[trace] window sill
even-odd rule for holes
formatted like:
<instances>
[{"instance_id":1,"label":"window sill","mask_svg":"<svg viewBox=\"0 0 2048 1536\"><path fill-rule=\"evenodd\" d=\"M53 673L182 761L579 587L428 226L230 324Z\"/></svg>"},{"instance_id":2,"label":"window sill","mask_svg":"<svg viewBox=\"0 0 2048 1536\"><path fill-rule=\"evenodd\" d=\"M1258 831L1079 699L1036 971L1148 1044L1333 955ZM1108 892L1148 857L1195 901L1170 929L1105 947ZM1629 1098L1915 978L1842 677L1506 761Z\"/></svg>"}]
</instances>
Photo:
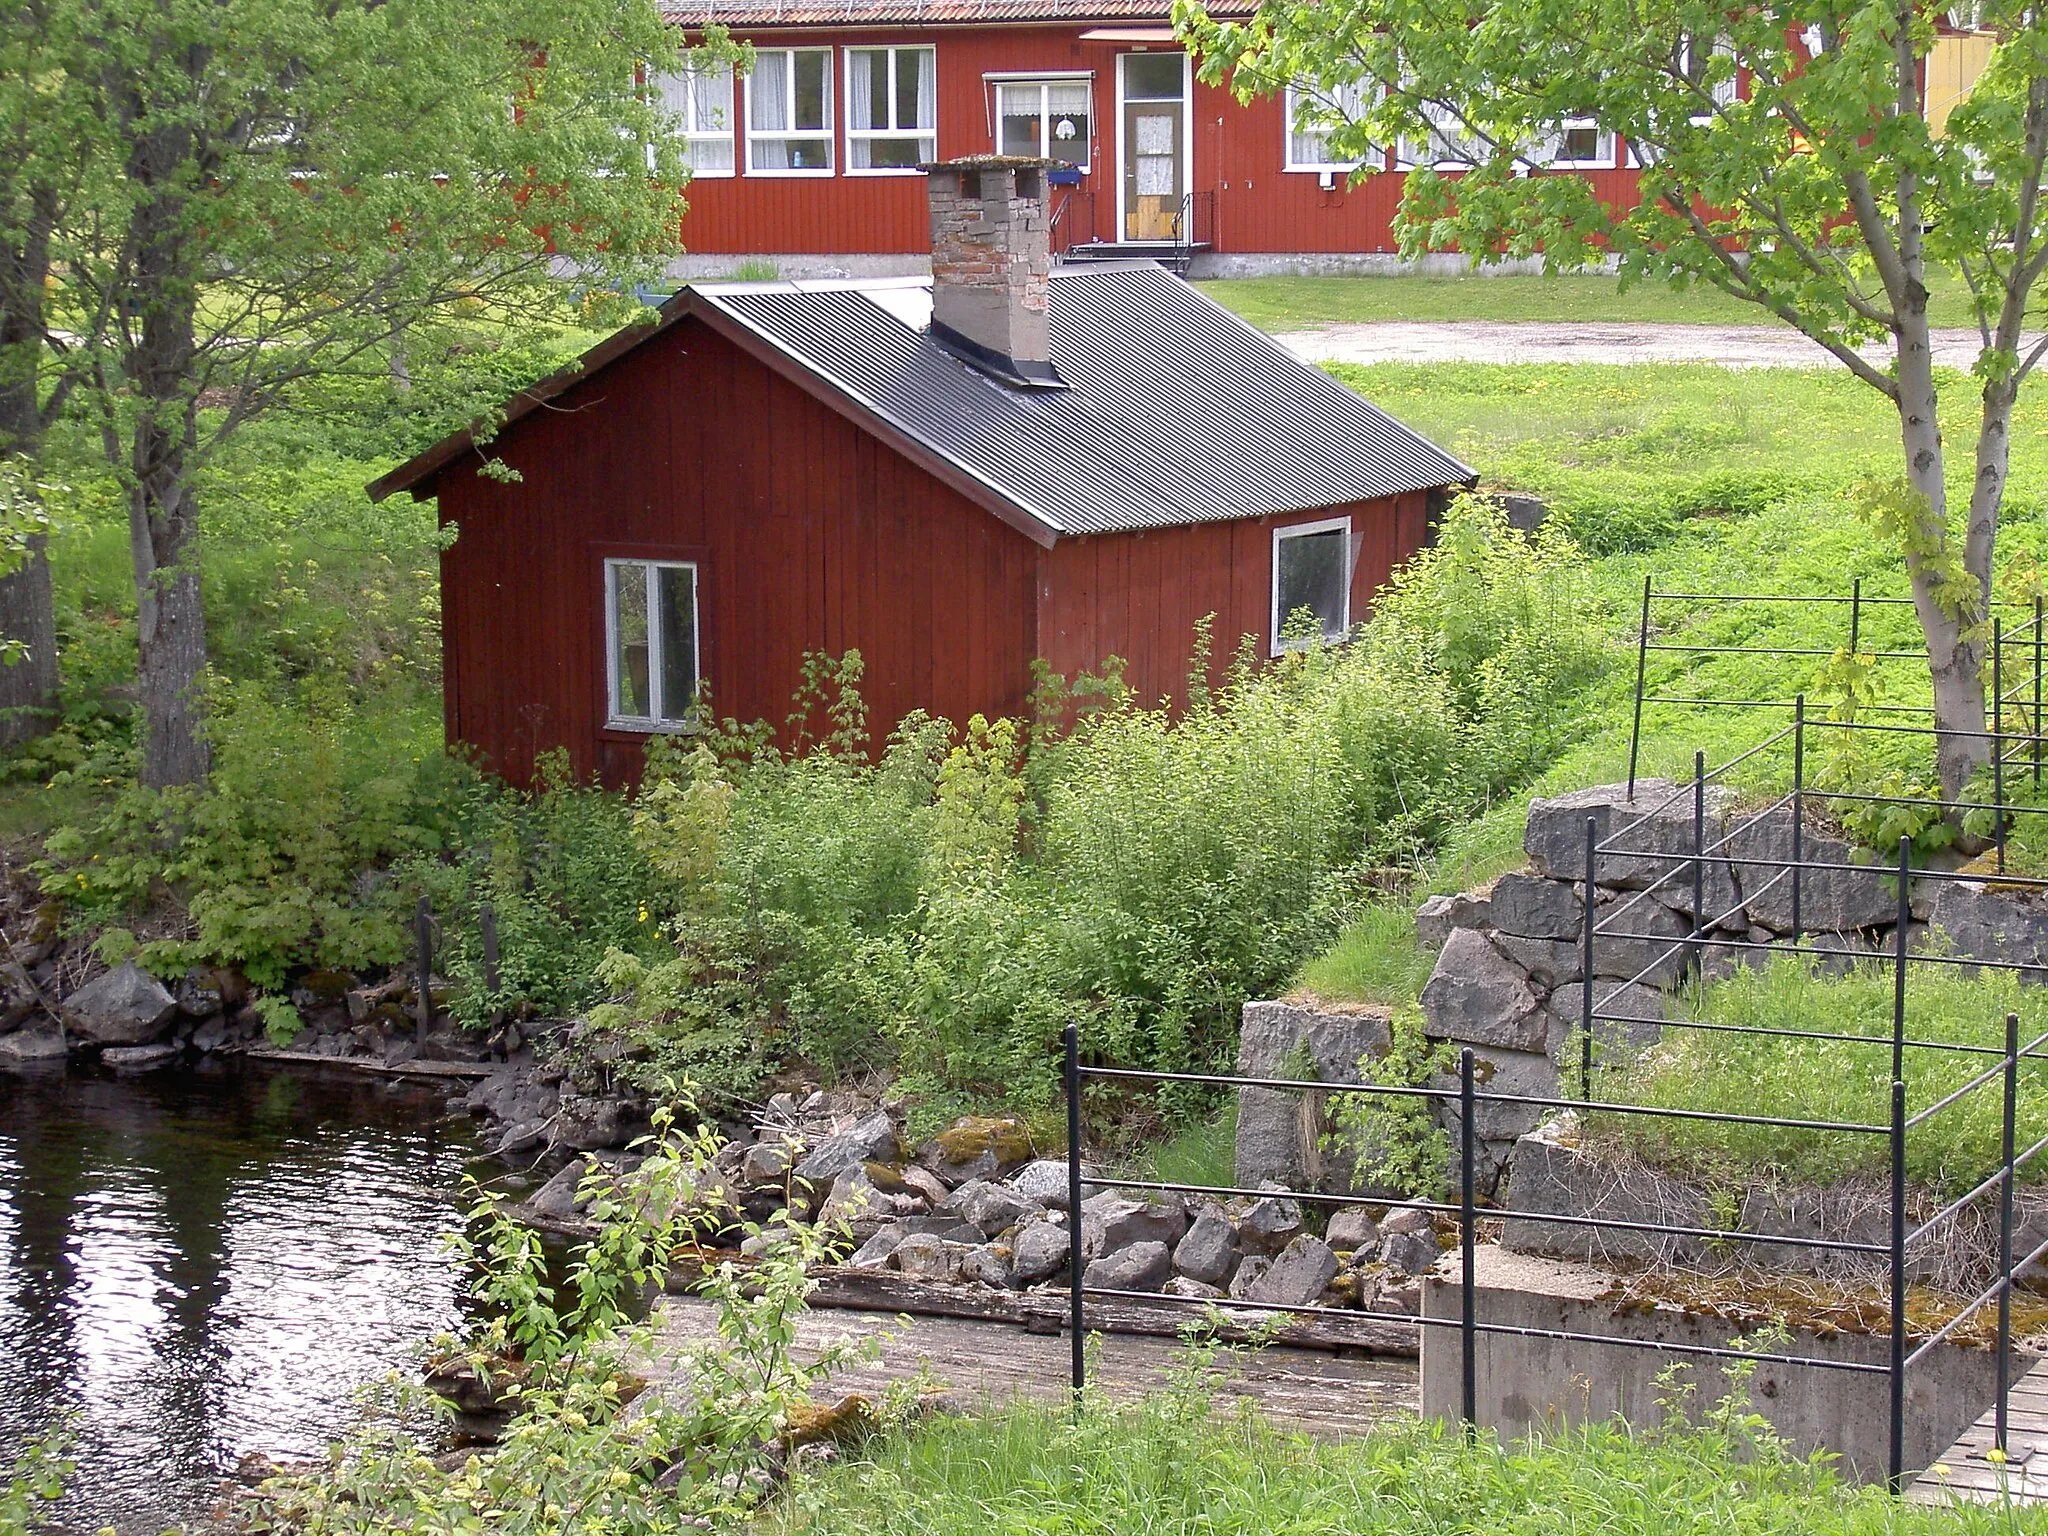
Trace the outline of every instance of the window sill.
<instances>
[{"instance_id":1,"label":"window sill","mask_svg":"<svg viewBox=\"0 0 2048 1536\"><path fill-rule=\"evenodd\" d=\"M824 179L837 175L836 168L803 169L789 168L750 168L744 174L752 178L791 179Z\"/></svg>"},{"instance_id":2,"label":"window sill","mask_svg":"<svg viewBox=\"0 0 2048 1536\"><path fill-rule=\"evenodd\" d=\"M709 170L690 169L690 181L735 179L737 172L731 169Z\"/></svg>"},{"instance_id":3,"label":"window sill","mask_svg":"<svg viewBox=\"0 0 2048 1536\"><path fill-rule=\"evenodd\" d=\"M926 174L920 167L876 167L862 168L848 167L843 174L850 178L901 178L922 176Z\"/></svg>"},{"instance_id":4,"label":"window sill","mask_svg":"<svg viewBox=\"0 0 2048 1536\"><path fill-rule=\"evenodd\" d=\"M608 719L601 729L601 735L637 740L663 735L701 735L703 727L696 722L661 722Z\"/></svg>"}]
</instances>

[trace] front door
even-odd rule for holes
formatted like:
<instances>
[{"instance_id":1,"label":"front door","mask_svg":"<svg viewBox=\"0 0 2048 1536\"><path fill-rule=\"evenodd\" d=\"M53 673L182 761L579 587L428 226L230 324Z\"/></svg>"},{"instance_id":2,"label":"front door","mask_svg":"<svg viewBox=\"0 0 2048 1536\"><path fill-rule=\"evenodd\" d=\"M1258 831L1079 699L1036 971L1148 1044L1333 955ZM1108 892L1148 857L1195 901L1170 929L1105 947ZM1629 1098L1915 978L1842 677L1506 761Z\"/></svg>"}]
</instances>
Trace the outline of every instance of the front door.
<instances>
[{"instance_id":1,"label":"front door","mask_svg":"<svg viewBox=\"0 0 2048 1536\"><path fill-rule=\"evenodd\" d=\"M1185 118L1186 96L1186 56L1179 53L1132 53L1120 57L1122 108L1122 182L1123 238L1130 242L1183 240L1187 180Z\"/></svg>"}]
</instances>

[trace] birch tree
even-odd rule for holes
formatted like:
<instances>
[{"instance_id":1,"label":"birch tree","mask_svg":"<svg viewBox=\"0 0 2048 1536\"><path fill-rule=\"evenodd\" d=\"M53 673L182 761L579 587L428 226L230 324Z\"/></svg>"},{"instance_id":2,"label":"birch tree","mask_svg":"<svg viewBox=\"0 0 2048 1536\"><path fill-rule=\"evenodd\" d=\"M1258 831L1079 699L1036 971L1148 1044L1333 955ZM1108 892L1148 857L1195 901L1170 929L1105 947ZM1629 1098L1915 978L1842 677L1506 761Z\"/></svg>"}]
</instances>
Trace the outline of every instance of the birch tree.
<instances>
[{"instance_id":1,"label":"birch tree","mask_svg":"<svg viewBox=\"0 0 2048 1536\"><path fill-rule=\"evenodd\" d=\"M1811 0L1731 6L1720 0L1269 0L1245 23L1215 23L1194 0L1176 0L1176 20L1212 81L1228 78L1241 96L1302 85L1307 120L1329 132L1333 158L1379 164L1387 146L1402 146L1409 169L1397 231L1404 254L1457 248L1484 262L1539 253L1556 269L1616 261L1624 283L1653 279L1711 286L1795 326L1893 405L1900 429L1898 473L1863 491L1866 512L1901 548L1930 661L1942 790L1952 800L1992 750L1986 727L1987 618L2015 399L2048 345L2026 329L2048 251L2040 198L2048 140L2048 29L2041 4L1986 0L1962 19L1990 42L1989 62L1964 101L1929 109L1927 60L1951 21L1945 8L1912 0ZM1931 275L1966 283L1980 349L1969 381L1944 380L1934 368L1928 308ZM1639 198L1604 197L1592 179L1550 168L1588 134L1640 168ZM1953 464L1938 416L1944 387L1975 395L1973 437Z\"/></svg>"}]
</instances>

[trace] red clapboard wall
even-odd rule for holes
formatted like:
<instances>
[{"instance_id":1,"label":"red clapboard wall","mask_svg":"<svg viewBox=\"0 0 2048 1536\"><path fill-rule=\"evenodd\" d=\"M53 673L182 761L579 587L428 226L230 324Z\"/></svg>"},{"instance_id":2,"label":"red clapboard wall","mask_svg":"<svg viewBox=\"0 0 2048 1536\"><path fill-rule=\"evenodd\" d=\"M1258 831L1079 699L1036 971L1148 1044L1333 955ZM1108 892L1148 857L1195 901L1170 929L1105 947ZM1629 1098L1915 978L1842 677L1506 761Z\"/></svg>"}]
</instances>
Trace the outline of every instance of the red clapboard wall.
<instances>
[{"instance_id":1,"label":"red clapboard wall","mask_svg":"<svg viewBox=\"0 0 2048 1536\"><path fill-rule=\"evenodd\" d=\"M442 519L459 530L442 559L446 731L511 780L527 781L538 753L565 746L577 772L620 785L638 776L642 735L606 727L601 561L613 555L698 561L701 663L719 715L783 722L807 652L863 653L870 718L880 736L915 708L954 720L1021 713L1038 655L1068 675L1122 655L1130 682L1147 702L1183 695L1195 622L1214 612L1219 670L1243 633L1268 634L1273 526L1350 512L1363 541L1352 591L1356 618L1395 565L1424 542L1425 492L1300 514L1060 541L1046 550L692 317L665 329L505 428L491 448L519 479L481 475L474 458L454 461L434 481Z\"/></svg>"}]
</instances>

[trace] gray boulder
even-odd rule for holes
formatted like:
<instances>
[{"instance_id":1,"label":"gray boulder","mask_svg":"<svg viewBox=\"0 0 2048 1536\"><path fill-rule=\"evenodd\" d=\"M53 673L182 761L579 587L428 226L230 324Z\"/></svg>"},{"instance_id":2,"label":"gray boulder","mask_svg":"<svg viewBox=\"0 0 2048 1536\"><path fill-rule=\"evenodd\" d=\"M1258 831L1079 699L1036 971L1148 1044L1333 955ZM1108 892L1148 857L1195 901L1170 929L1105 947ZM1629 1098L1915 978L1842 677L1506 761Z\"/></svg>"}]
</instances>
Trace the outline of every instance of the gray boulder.
<instances>
[{"instance_id":1,"label":"gray boulder","mask_svg":"<svg viewBox=\"0 0 2048 1536\"><path fill-rule=\"evenodd\" d=\"M853 1268L885 1268L898 1246L908 1234L894 1224L881 1228L858 1249L848 1262Z\"/></svg>"},{"instance_id":2,"label":"gray boulder","mask_svg":"<svg viewBox=\"0 0 2048 1536\"><path fill-rule=\"evenodd\" d=\"M1781 874L1792 855L1792 808L1784 806L1737 825L1728 842L1745 896L1745 907L1752 921L1782 933L1791 932L1793 884L1790 873ZM1889 924L1896 920L1898 900L1895 886L1888 887L1881 867L1872 865L1870 870L1800 870L1800 925L1807 931L1840 932ZM1802 861L1836 865L1867 863L1869 858L1844 841L1805 828L1801 838Z\"/></svg>"},{"instance_id":3,"label":"gray boulder","mask_svg":"<svg viewBox=\"0 0 2048 1536\"><path fill-rule=\"evenodd\" d=\"M781 1180L794 1164L802 1150L801 1142L780 1132L769 1132L746 1150L741 1162L740 1173L744 1181L755 1184L765 1184Z\"/></svg>"},{"instance_id":4,"label":"gray boulder","mask_svg":"<svg viewBox=\"0 0 2048 1536\"><path fill-rule=\"evenodd\" d=\"M1144 1240L1091 1261L1084 1270L1083 1283L1086 1287L1113 1290L1157 1292L1172 1276L1171 1255L1166 1243Z\"/></svg>"},{"instance_id":5,"label":"gray boulder","mask_svg":"<svg viewBox=\"0 0 2048 1536\"><path fill-rule=\"evenodd\" d=\"M1304 1234L1295 1238L1273 1261L1269 1269L1249 1287L1245 1299L1265 1305L1304 1306L1317 1304L1341 1267L1335 1253L1321 1239Z\"/></svg>"},{"instance_id":6,"label":"gray boulder","mask_svg":"<svg viewBox=\"0 0 2048 1536\"><path fill-rule=\"evenodd\" d=\"M1242 1301L1251 1299L1251 1292L1264 1278L1272 1268L1273 1258L1263 1255L1254 1255L1244 1258L1226 1290L1230 1298Z\"/></svg>"},{"instance_id":7,"label":"gray boulder","mask_svg":"<svg viewBox=\"0 0 2048 1536\"><path fill-rule=\"evenodd\" d=\"M877 1109L847 1129L825 1138L796 1164L795 1175L821 1188L830 1186L840 1175L871 1162L894 1162L899 1150L895 1126L887 1112Z\"/></svg>"},{"instance_id":8,"label":"gray boulder","mask_svg":"<svg viewBox=\"0 0 2048 1536\"><path fill-rule=\"evenodd\" d=\"M1379 1228L1363 1206L1346 1206L1333 1213L1326 1226L1325 1239L1332 1248L1340 1252L1368 1252L1376 1246L1380 1239Z\"/></svg>"},{"instance_id":9,"label":"gray boulder","mask_svg":"<svg viewBox=\"0 0 2048 1536\"><path fill-rule=\"evenodd\" d=\"M214 972L194 968L178 981L174 994L179 1011L184 1017L197 1020L210 1018L221 1014L225 1008L224 995Z\"/></svg>"},{"instance_id":10,"label":"gray boulder","mask_svg":"<svg viewBox=\"0 0 2048 1536\"><path fill-rule=\"evenodd\" d=\"M1005 1252L996 1246L984 1244L973 1247L961 1258L960 1273L963 1280L1000 1290L1015 1289L1016 1283L1010 1262Z\"/></svg>"},{"instance_id":11,"label":"gray boulder","mask_svg":"<svg viewBox=\"0 0 2048 1536\"><path fill-rule=\"evenodd\" d=\"M1559 1070L1548 1053L1475 1047L1475 1079L1478 1089L1496 1094L1554 1098L1559 1088ZM1482 1101L1477 1104L1475 1132L1480 1140L1510 1142L1534 1128L1544 1112L1538 1107ZM1452 1139L1452 1160L1456 1164L1461 1111L1455 1098L1439 1101L1439 1114ZM1427 1086L1455 1095L1459 1088L1459 1073L1453 1068L1432 1075Z\"/></svg>"},{"instance_id":12,"label":"gray boulder","mask_svg":"<svg viewBox=\"0 0 2048 1536\"><path fill-rule=\"evenodd\" d=\"M182 1059L184 1049L174 1042L162 1042L151 1045L103 1048L100 1058L102 1064L121 1074L136 1074L168 1068Z\"/></svg>"},{"instance_id":13,"label":"gray boulder","mask_svg":"<svg viewBox=\"0 0 2048 1536\"><path fill-rule=\"evenodd\" d=\"M153 1043L168 1030L177 1013L176 999L161 983L130 962L105 973L66 998L62 1010L70 1029L86 1041L102 1045L123 1046Z\"/></svg>"},{"instance_id":14,"label":"gray boulder","mask_svg":"<svg viewBox=\"0 0 2048 1536\"><path fill-rule=\"evenodd\" d=\"M993 1238L1041 1208L1008 1186L985 1180L976 1180L962 1186L952 1196L951 1207L962 1219L973 1224L987 1236Z\"/></svg>"},{"instance_id":15,"label":"gray boulder","mask_svg":"<svg viewBox=\"0 0 2048 1536\"><path fill-rule=\"evenodd\" d=\"M1288 1076L1306 1059L1310 1078L1318 1082L1359 1083L1359 1062L1385 1055L1392 1041L1384 1011L1333 1011L1271 1001L1248 1003L1243 1008L1237 1069L1240 1076L1272 1078ZM1350 1188L1356 1177L1351 1159L1326 1154L1321 1143L1329 1128L1324 1095L1290 1089L1240 1088L1234 1176L1241 1185L1256 1187L1271 1181L1291 1187Z\"/></svg>"},{"instance_id":16,"label":"gray boulder","mask_svg":"<svg viewBox=\"0 0 2048 1536\"><path fill-rule=\"evenodd\" d=\"M17 962L0 962L0 1033L14 1029L28 1020L41 1006L39 990L25 968Z\"/></svg>"},{"instance_id":17,"label":"gray boulder","mask_svg":"<svg viewBox=\"0 0 2048 1536\"><path fill-rule=\"evenodd\" d=\"M1524 847L1537 874L1560 880L1585 879L1585 826L1589 817L1594 821L1596 842L1615 844L1613 850L1597 854L1596 885L1635 891L1653 886L1690 895L1691 877L1686 861L1694 852L1693 798L1689 788L1663 780L1638 780L1632 801L1624 784L1596 786L1556 798L1532 800L1525 833ZM1718 786L1708 786L1703 842L1711 848L1726 832L1729 794ZM1727 875L1725 861L1716 861L1722 872L1709 877L1716 889Z\"/></svg>"},{"instance_id":18,"label":"gray boulder","mask_svg":"<svg viewBox=\"0 0 2048 1536\"><path fill-rule=\"evenodd\" d=\"M1676 942L1691 935L1690 920L1642 893L1633 893L1600 914L1600 929L1596 930L1593 955L1595 976L1616 980L1640 980L1653 985L1668 984L1683 975L1693 964L1693 946ZM1702 956L1711 948L1703 943L1699 948Z\"/></svg>"},{"instance_id":19,"label":"gray boulder","mask_svg":"<svg viewBox=\"0 0 2048 1536\"><path fill-rule=\"evenodd\" d=\"M1378 1225L1382 1236L1395 1236L1433 1230L1434 1218L1430 1212L1410 1206L1406 1206L1389 1212L1388 1216Z\"/></svg>"},{"instance_id":20,"label":"gray boulder","mask_svg":"<svg viewBox=\"0 0 2048 1536\"><path fill-rule=\"evenodd\" d=\"M1191 1300L1221 1300L1229 1294L1223 1288L1196 1280L1184 1275L1175 1275L1162 1286L1163 1293L1176 1298Z\"/></svg>"},{"instance_id":21,"label":"gray boulder","mask_svg":"<svg viewBox=\"0 0 2048 1536\"><path fill-rule=\"evenodd\" d=\"M1212 1208L1200 1214L1174 1249L1173 1264L1178 1274L1211 1286L1226 1286L1236 1269L1240 1257L1236 1232L1228 1218Z\"/></svg>"},{"instance_id":22,"label":"gray boulder","mask_svg":"<svg viewBox=\"0 0 2048 1536\"><path fill-rule=\"evenodd\" d=\"M1018 1232L1013 1244L1012 1267L1017 1281L1026 1284L1038 1283L1062 1271L1068 1263L1070 1248L1069 1232L1064 1224L1048 1220L1026 1222Z\"/></svg>"},{"instance_id":23,"label":"gray boulder","mask_svg":"<svg viewBox=\"0 0 2048 1536\"><path fill-rule=\"evenodd\" d=\"M1032 1161L1032 1142L1029 1128L1015 1117L962 1117L918 1149L917 1160L951 1189L976 1179L1002 1179Z\"/></svg>"},{"instance_id":24,"label":"gray boulder","mask_svg":"<svg viewBox=\"0 0 2048 1536\"><path fill-rule=\"evenodd\" d=\"M1083 1203L1081 1232L1083 1256L1093 1259L1140 1243L1155 1242L1170 1250L1187 1231L1187 1215L1177 1197L1164 1196L1156 1200L1133 1199L1110 1190Z\"/></svg>"},{"instance_id":25,"label":"gray boulder","mask_svg":"<svg viewBox=\"0 0 2048 1536\"><path fill-rule=\"evenodd\" d=\"M1583 975L1583 945L1576 941L1529 938L1496 932L1491 938L1493 945L1527 977L1532 991L1545 991L1580 981Z\"/></svg>"},{"instance_id":26,"label":"gray boulder","mask_svg":"<svg viewBox=\"0 0 2048 1536\"><path fill-rule=\"evenodd\" d=\"M1493 886L1490 901L1493 927L1501 933L1532 939L1573 940L1581 935L1583 924L1583 904L1572 883L1525 874L1513 873L1501 876Z\"/></svg>"},{"instance_id":27,"label":"gray boulder","mask_svg":"<svg viewBox=\"0 0 2048 1536\"><path fill-rule=\"evenodd\" d=\"M2030 964L2042 964L2048 944L2048 911L2013 894L1996 892L1975 881L1942 880L1934 883L1929 906L1929 927L1947 940L1953 952L1976 958Z\"/></svg>"},{"instance_id":28,"label":"gray boulder","mask_svg":"<svg viewBox=\"0 0 2048 1536\"><path fill-rule=\"evenodd\" d=\"M1449 938L1420 997L1429 1036L1520 1050L1542 1049L1545 1025L1527 975L1477 930L1457 930Z\"/></svg>"},{"instance_id":29,"label":"gray boulder","mask_svg":"<svg viewBox=\"0 0 2048 1536\"><path fill-rule=\"evenodd\" d=\"M1636 1166L1624 1171L1578 1151L1574 1118L1564 1117L1517 1141L1505 1204L1509 1213L1499 1240L1504 1249L1593 1263L1624 1261L1696 1266L1704 1257L1699 1242L1693 1238L1618 1228L1578 1226L1567 1222L1515 1220L1515 1212L1602 1218L1613 1221L1699 1228L1715 1225L1699 1190Z\"/></svg>"},{"instance_id":30,"label":"gray boulder","mask_svg":"<svg viewBox=\"0 0 2048 1536\"><path fill-rule=\"evenodd\" d=\"M1230 1208L1241 1249L1248 1254L1271 1255L1280 1252L1302 1229L1301 1206L1294 1200L1284 1196L1262 1196L1236 1201Z\"/></svg>"},{"instance_id":31,"label":"gray boulder","mask_svg":"<svg viewBox=\"0 0 2048 1536\"><path fill-rule=\"evenodd\" d=\"M898 1243L893 1254L893 1261L900 1272L914 1278L933 1281L950 1281L959 1278L964 1258L974 1245L950 1241L924 1234L909 1234Z\"/></svg>"},{"instance_id":32,"label":"gray boulder","mask_svg":"<svg viewBox=\"0 0 2048 1536\"><path fill-rule=\"evenodd\" d=\"M1066 1210L1069 1197L1069 1165L1064 1161L1039 1160L1029 1163L1012 1174L1006 1183L1020 1198L1050 1209ZM1084 1200L1092 1190L1085 1181L1083 1187Z\"/></svg>"},{"instance_id":33,"label":"gray boulder","mask_svg":"<svg viewBox=\"0 0 2048 1536\"><path fill-rule=\"evenodd\" d=\"M0 1068L62 1063L67 1055L66 1044L59 1030L53 1025L30 1024L0 1036Z\"/></svg>"},{"instance_id":34,"label":"gray boulder","mask_svg":"<svg viewBox=\"0 0 2048 1536\"><path fill-rule=\"evenodd\" d=\"M1426 899L1417 910L1415 922L1417 947L1429 950L1440 950L1452 931L1461 928L1486 928L1492 923L1489 898L1460 893L1434 895Z\"/></svg>"},{"instance_id":35,"label":"gray boulder","mask_svg":"<svg viewBox=\"0 0 2048 1536\"><path fill-rule=\"evenodd\" d=\"M1379 1259L1388 1269L1403 1275L1420 1275L1436 1265L1441 1251L1434 1232L1429 1229L1394 1234L1383 1240Z\"/></svg>"}]
</instances>

